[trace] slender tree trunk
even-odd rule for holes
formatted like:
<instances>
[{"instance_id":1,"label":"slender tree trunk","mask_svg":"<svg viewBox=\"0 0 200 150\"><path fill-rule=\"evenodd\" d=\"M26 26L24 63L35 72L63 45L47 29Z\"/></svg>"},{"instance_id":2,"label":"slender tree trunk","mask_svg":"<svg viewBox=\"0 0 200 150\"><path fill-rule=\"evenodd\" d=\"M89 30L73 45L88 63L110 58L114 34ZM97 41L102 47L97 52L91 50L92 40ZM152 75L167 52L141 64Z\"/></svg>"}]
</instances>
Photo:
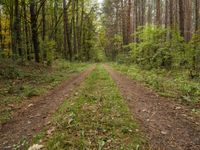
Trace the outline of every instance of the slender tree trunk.
<instances>
[{"instance_id":1,"label":"slender tree trunk","mask_svg":"<svg viewBox=\"0 0 200 150\"><path fill-rule=\"evenodd\" d=\"M30 47L29 40L28 27L27 14L25 0L23 0L22 3L23 10L24 16L24 23L25 35L26 47L27 59L30 60L31 60L30 53Z\"/></svg>"},{"instance_id":2,"label":"slender tree trunk","mask_svg":"<svg viewBox=\"0 0 200 150\"><path fill-rule=\"evenodd\" d=\"M46 12L45 8L46 0L41 0L42 10L42 40L45 41L46 31L46 13L45 10Z\"/></svg>"},{"instance_id":3,"label":"slender tree trunk","mask_svg":"<svg viewBox=\"0 0 200 150\"><path fill-rule=\"evenodd\" d=\"M3 41L2 28L2 11L0 7L0 50L3 50L3 46L2 43L3 45Z\"/></svg>"},{"instance_id":4,"label":"slender tree trunk","mask_svg":"<svg viewBox=\"0 0 200 150\"><path fill-rule=\"evenodd\" d=\"M198 31L199 30L200 22L200 13L199 15L200 11L199 13L200 9L200 1L199 0L195 0L195 31Z\"/></svg>"},{"instance_id":5,"label":"slender tree trunk","mask_svg":"<svg viewBox=\"0 0 200 150\"><path fill-rule=\"evenodd\" d=\"M72 0L72 25L73 39L73 53L76 54L77 54L77 50L76 35L76 24L75 19L76 21L76 15L75 11L76 7L76 1L74 0Z\"/></svg>"},{"instance_id":6,"label":"slender tree trunk","mask_svg":"<svg viewBox=\"0 0 200 150\"><path fill-rule=\"evenodd\" d=\"M20 31L21 33L20 22L19 7L19 0L15 0L14 3L15 1L14 5L15 3L14 16L14 22L13 29L13 33L14 45L15 43L14 48L13 46L15 52L18 52L19 56L22 57L22 51L21 42L21 38L20 33L21 35ZM17 54L18 53L14 54L17 55ZM14 57L16 57L15 55Z\"/></svg>"},{"instance_id":7,"label":"slender tree trunk","mask_svg":"<svg viewBox=\"0 0 200 150\"><path fill-rule=\"evenodd\" d=\"M148 3L148 10L147 19L148 25L151 25L152 23L152 7L151 0L149 0Z\"/></svg>"},{"instance_id":8,"label":"slender tree trunk","mask_svg":"<svg viewBox=\"0 0 200 150\"><path fill-rule=\"evenodd\" d=\"M121 19L122 23L122 31L123 39L123 43L125 46L128 42L127 43L126 29L126 25L125 12L124 2L125 1L121 0L121 4L122 14L122 21Z\"/></svg>"},{"instance_id":9,"label":"slender tree trunk","mask_svg":"<svg viewBox=\"0 0 200 150\"><path fill-rule=\"evenodd\" d=\"M83 36L83 25L84 11L84 0L82 0L81 3L81 10L82 8L81 13L80 25L80 29L78 38L78 42L79 46L78 45L80 52L82 50Z\"/></svg>"},{"instance_id":10,"label":"slender tree trunk","mask_svg":"<svg viewBox=\"0 0 200 150\"><path fill-rule=\"evenodd\" d=\"M135 32L137 32L139 24L139 19L138 6L138 1L136 0L134 1L135 11ZM134 38L134 42L138 42L138 38L136 35Z\"/></svg>"},{"instance_id":11,"label":"slender tree trunk","mask_svg":"<svg viewBox=\"0 0 200 150\"><path fill-rule=\"evenodd\" d=\"M77 49L77 59L79 56L79 45L78 41L79 31L79 0L76 0L76 35Z\"/></svg>"},{"instance_id":12,"label":"slender tree trunk","mask_svg":"<svg viewBox=\"0 0 200 150\"><path fill-rule=\"evenodd\" d=\"M169 20L170 28L173 29L174 28L173 24L174 26L173 12L173 0L169 0Z\"/></svg>"},{"instance_id":13,"label":"slender tree trunk","mask_svg":"<svg viewBox=\"0 0 200 150\"><path fill-rule=\"evenodd\" d=\"M192 1L190 0L185 0L185 38L186 42L189 42L192 36Z\"/></svg>"},{"instance_id":14,"label":"slender tree trunk","mask_svg":"<svg viewBox=\"0 0 200 150\"><path fill-rule=\"evenodd\" d=\"M35 8L36 6L35 0L31 0L30 5L30 9L31 23L32 39L34 50L35 58L35 62L38 62L39 64L40 60L40 54L39 41L38 37L37 24L37 17Z\"/></svg>"},{"instance_id":15,"label":"slender tree trunk","mask_svg":"<svg viewBox=\"0 0 200 150\"><path fill-rule=\"evenodd\" d=\"M146 22L145 23L145 18L146 12L145 14L146 10L146 0L141 0L140 4L141 6L141 26L144 26Z\"/></svg>"},{"instance_id":16,"label":"slender tree trunk","mask_svg":"<svg viewBox=\"0 0 200 150\"><path fill-rule=\"evenodd\" d=\"M184 4L184 0L179 0L179 27L181 36L184 37L185 27L185 20L184 22L185 17Z\"/></svg>"},{"instance_id":17,"label":"slender tree trunk","mask_svg":"<svg viewBox=\"0 0 200 150\"><path fill-rule=\"evenodd\" d=\"M63 0L63 11L64 25L64 52L66 55L66 59L67 57L67 23L66 25L67 21L67 17L66 4L66 0Z\"/></svg>"},{"instance_id":18,"label":"slender tree trunk","mask_svg":"<svg viewBox=\"0 0 200 150\"><path fill-rule=\"evenodd\" d=\"M71 46L70 33L68 25L68 17L67 13L66 0L63 0L63 10L64 24L64 49L67 57L67 47L68 45L69 59L71 62L72 60L72 51Z\"/></svg>"},{"instance_id":19,"label":"slender tree trunk","mask_svg":"<svg viewBox=\"0 0 200 150\"><path fill-rule=\"evenodd\" d=\"M160 0L156 0L156 25L159 26L161 25L161 1Z\"/></svg>"},{"instance_id":20,"label":"slender tree trunk","mask_svg":"<svg viewBox=\"0 0 200 150\"><path fill-rule=\"evenodd\" d=\"M169 27L168 26L169 14L169 10L168 12L169 8L169 6L168 8L169 4L168 0L165 0L165 28Z\"/></svg>"},{"instance_id":21,"label":"slender tree trunk","mask_svg":"<svg viewBox=\"0 0 200 150\"><path fill-rule=\"evenodd\" d=\"M132 8L131 0L128 0L128 10L127 14L128 18L127 19L128 23L127 21L127 44L131 42L131 6Z\"/></svg>"}]
</instances>

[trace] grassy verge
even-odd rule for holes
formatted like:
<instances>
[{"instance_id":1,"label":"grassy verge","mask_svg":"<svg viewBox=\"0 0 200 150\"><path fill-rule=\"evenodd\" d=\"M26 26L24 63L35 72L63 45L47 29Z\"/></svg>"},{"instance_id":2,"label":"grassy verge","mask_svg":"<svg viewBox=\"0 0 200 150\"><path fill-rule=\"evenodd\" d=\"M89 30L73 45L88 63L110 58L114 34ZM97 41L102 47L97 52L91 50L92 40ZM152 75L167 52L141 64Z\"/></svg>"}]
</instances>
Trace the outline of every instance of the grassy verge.
<instances>
[{"instance_id":1,"label":"grassy verge","mask_svg":"<svg viewBox=\"0 0 200 150\"><path fill-rule=\"evenodd\" d=\"M13 111L17 108L20 103L27 99L30 99L31 97L38 96L42 94L51 89L57 85L62 81L67 79L71 74L80 72L84 70L88 65L87 64L75 63L70 63L63 60L59 60L55 62L54 63L52 67L50 67L33 63L28 64L24 65L17 64L17 63L13 64L13 62L4 60L5 61L1 62L0 69L0 124L7 122L12 116Z\"/></svg>"},{"instance_id":2,"label":"grassy verge","mask_svg":"<svg viewBox=\"0 0 200 150\"><path fill-rule=\"evenodd\" d=\"M187 75L186 72L178 71L156 70L143 70L137 66L135 65L124 65L120 64L120 65L115 63L111 65L112 67L121 72L128 75L134 79L145 83L151 87L161 95L163 96L175 98L175 99L179 100L185 104L191 105L199 107L199 106L195 104L199 103L200 94L200 82L195 80L190 80Z\"/></svg>"},{"instance_id":3,"label":"grassy verge","mask_svg":"<svg viewBox=\"0 0 200 150\"><path fill-rule=\"evenodd\" d=\"M52 120L52 125L55 130L52 135L45 140L45 147L52 150L77 149L93 149L97 150L106 149L124 149L122 150L129 149L141 149L143 142L142 137L138 133L138 127L134 121L130 112L125 102L122 98L119 92L114 83L108 74L103 68L102 66L98 66L86 80L81 86L79 90L71 98L66 100L59 110L54 116Z\"/></svg>"}]
</instances>

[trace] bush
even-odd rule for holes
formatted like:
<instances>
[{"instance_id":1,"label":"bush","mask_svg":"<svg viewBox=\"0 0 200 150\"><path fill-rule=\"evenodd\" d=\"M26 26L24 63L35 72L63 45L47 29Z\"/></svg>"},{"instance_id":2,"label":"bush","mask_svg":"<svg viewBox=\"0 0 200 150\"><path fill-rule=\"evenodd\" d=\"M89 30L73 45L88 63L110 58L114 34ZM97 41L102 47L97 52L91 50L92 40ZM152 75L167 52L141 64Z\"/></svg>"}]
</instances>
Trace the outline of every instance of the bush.
<instances>
[{"instance_id":1,"label":"bush","mask_svg":"<svg viewBox=\"0 0 200 150\"><path fill-rule=\"evenodd\" d=\"M185 51L185 44L183 39L179 34L178 32L169 30L161 27L149 26L146 27L141 29L140 29L138 33L137 34L139 39L139 43L133 43L129 44L129 46L131 50L130 54L131 54L132 61L138 64L142 67L147 69L156 68L170 68L173 66L180 66L181 62L181 61L186 60L182 57ZM170 36L167 38L168 33Z\"/></svg>"},{"instance_id":2,"label":"bush","mask_svg":"<svg viewBox=\"0 0 200 150\"><path fill-rule=\"evenodd\" d=\"M200 31L198 32L195 34L194 34L192 39L189 44L188 48L187 55L189 59L188 60L190 66L191 72L190 70L190 75L192 78L199 77L200 75L200 37L199 33Z\"/></svg>"},{"instance_id":3,"label":"bush","mask_svg":"<svg viewBox=\"0 0 200 150\"><path fill-rule=\"evenodd\" d=\"M43 42L41 44L42 54L43 58L42 56L44 62L48 65L51 66L52 64L52 62L54 58L53 55L54 57L55 48L56 50L56 45L55 41L48 41L50 40Z\"/></svg>"},{"instance_id":4,"label":"bush","mask_svg":"<svg viewBox=\"0 0 200 150\"><path fill-rule=\"evenodd\" d=\"M21 73L16 67L12 66L7 66L7 67L0 70L0 76L4 79L18 79L16 78L21 77Z\"/></svg>"}]
</instances>

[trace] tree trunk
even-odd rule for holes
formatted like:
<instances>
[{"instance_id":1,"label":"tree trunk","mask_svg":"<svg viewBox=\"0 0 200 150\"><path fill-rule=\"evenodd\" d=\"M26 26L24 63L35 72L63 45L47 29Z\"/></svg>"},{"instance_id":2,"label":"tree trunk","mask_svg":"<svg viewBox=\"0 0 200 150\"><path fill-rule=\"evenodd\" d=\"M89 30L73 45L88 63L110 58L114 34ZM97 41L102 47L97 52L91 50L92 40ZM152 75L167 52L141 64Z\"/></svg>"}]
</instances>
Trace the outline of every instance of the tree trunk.
<instances>
[{"instance_id":1,"label":"tree trunk","mask_svg":"<svg viewBox=\"0 0 200 150\"><path fill-rule=\"evenodd\" d=\"M173 0L169 0L169 20L170 28L173 29L174 29L174 25L173 27L174 24L173 13Z\"/></svg>"},{"instance_id":2,"label":"tree trunk","mask_svg":"<svg viewBox=\"0 0 200 150\"><path fill-rule=\"evenodd\" d=\"M66 56L67 59L67 30L66 32L67 27L66 22L67 24L67 16L66 12L67 14L66 9L66 0L63 0L63 11L64 25L64 52Z\"/></svg>"},{"instance_id":3,"label":"tree trunk","mask_svg":"<svg viewBox=\"0 0 200 150\"><path fill-rule=\"evenodd\" d=\"M168 0L165 0L165 28L169 27L168 26L169 13L168 8L169 10L168 5L169 5Z\"/></svg>"},{"instance_id":4,"label":"tree trunk","mask_svg":"<svg viewBox=\"0 0 200 150\"><path fill-rule=\"evenodd\" d=\"M188 42L189 42L192 36L192 1L190 0L185 0L185 41Z\"/></svg>"},{"instance_id":5,"label":"tree trunk","mask_svg":"<svg viewBox=\"0 0 200 150\"><path fill-rule=\"evenodd\" d=\"M46 0L41 0L42 10L42 40L45 41L46 31L46 19L45 6Z\"/></svg>"},{"instance_id":6,"label":"tree trunk","mask_svg":"<svg viewBox=\"0 0 200 150\"><path fill-rule=\"evenodd\" d=\"M3 41L2 28L2 11L0 7L0 53L3 49Z\"/></svg>"},{"instance_id":7,"label":"tree trunk","mask_svg":"<svg viewBox=\"0 0 200 150\"><path fill-rule=\"evenodd\" d=\"M148 25L151 25L152 23L152 7L151 0L149 0L148 3L148 10L147 19Z\"/></svg>"},{"instance_id":8,"label":"tree trunk","mask_svg":"<svg viewBox=\"0 0 200 150\"><path fill-rule=\"evenodd\" d=\"M79 30L79 0L76 0L76 35L77 49L77 59L79 56L79 46L78 42Z\"/></svg>"},{"instance_id":9,"label":"tree trunk","mask_svg":"<svg viewBox=\"0 0 200 150\"><path fill-rule=\"evenodd\" d=\"M184 6L184 0L179 0L179 27L181 36L184 37L185 27L185 23L184 18L185 20L185 16L184 13L185 15Z\"/></svg>"},{"instance_id":10,"label":"tree trunk","mask_svg":"<svg viewBox=\"0 0 200 150\"><path fill-rule=\"evenodd\" d=\"M73 53L76 54L77 54L77 50L76 35L76 21L75 23L76 18L75 7L76 9L76 4L75 0L72 0L72 25L73 39Z\"/></svg>"},{"instance_id":11,"label":"tree trunk","mask_svg":"<svg viewBox=\"0 0 200 150\"><path fill-rule=\"evenodd\" d=\"M34 50L35 58L35 62L38 62L39 64L40 60L40 54L39 41L38 37L37 24L37 17L35 8L36 6L35 0L31 0L30 5L30 13L31 23L32 39Z\"/></svg>"},{"instance_id":12,"label":"tree trunk","mask_svg":"<svg viewBox=\"0 0 200 150\"><path fill-rule=\"evenodd\" d=\"M81 10L82 8L81 12L80 25L80 30L78 34L78 43L79 47L78 45L80 52L82 49L82 43L83 39L82 41L83 37L83 33L82 35L83 31L83 25L84 11L84 0L82 0L81 3Z\"/></svg>"},{"instance_id":13,"label":"tree trunk","mask_svg":"<svg viewBox=\"0 0 200 150\"><path fill-rule=\"evenodd\" d=\"M131 0L128 0L128 8L127 17L128 15L127 22L127 44L131 42Z\"/></svg>"},{"instance_id":14,"label":"tree trunk","mask_svg":"<svg viewBox=\"0 0 200 150\"><path fill-rule=\"evenodd\" d=\"M71 62L72 60L72 53L71 44L70 37L70 33L68 25L68 17L67 13L66 0L63 0L63 10L64 24L64 50L66 54L66 58L67 56L67 47L68 45L69 59Z\"/></svg>"},{"instance_id":15,"label":"tree trunk","mask_svg":"<svg viewBox=\"0 0 200 150\"><path fill-rule=\"evenodd\" d=\"M15 1L14 5L15 3L14 16L14 21L13 30L13 34L14 38L13 36L14 41L13 41L15 45L14 44L14 48L13 46L15 52L18 52L19 56L22 57L23 57L21 43L21 38L20 33L21 35L20 31L21 33L20 22L19 7L19 0L15 0L14 3ZM13 54L16 55L17 55L17 53ZM15 55L14 57L16 57Z\"/></svg>"},{"instance_id":16,"label":"tree trunk","mask_svg":"<svg viewBox=\"0 0 200 150\"><path fill-rule=\"evenodd\" d=\"M161 25L161 1L160 0L156 0L156 25L159 26Z\"/></svg>"},{"instance_id":17,"label":"tree trunk","mask_svg":"<svg viewBox=\"0 0 200 150\"><path fill-rule=\"evenodd\" d=\"M26 15L27 11L26 13L26 7L25 0L22 1L23 12L24 14L23 13L24 17L24 23L25 35L26 47L27 59L30 60L31 60L30 53L30 47L29 40L28 27L27 14Z\"/></svg>"},{"instance_id":18,"label":"tree trunk","mask_svg":"<svg viewBox=\"0 0 200 150\"><path fill-rule=\"evenodd\" d=\"M199 0L195 0L195 31L198 31L199 30L200 18L199 14L200 6L200 1Z\"/></svg>"}]
</instances>

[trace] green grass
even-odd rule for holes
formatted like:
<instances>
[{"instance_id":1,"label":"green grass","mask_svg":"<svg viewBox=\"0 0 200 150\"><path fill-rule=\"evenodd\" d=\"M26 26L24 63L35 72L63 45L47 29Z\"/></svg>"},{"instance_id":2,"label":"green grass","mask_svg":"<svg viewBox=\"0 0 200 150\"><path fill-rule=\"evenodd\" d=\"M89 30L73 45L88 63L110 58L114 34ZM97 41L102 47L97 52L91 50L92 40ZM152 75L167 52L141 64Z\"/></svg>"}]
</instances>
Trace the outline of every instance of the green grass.
<instances>
[{"instance_id":1,"label":"green grass","mask_svg":"<svg viewBox=\"0 0 200 150\"><path fill-rule=\"evenodd\" d=\"M65 80L71 76L72 74L81 72L89 66L89 64L83 63L70 63L64 60L58 60L54 62L52 67L31 63L22 65L8 61L4 60L7 62L2 62L0 66L0 124L4 123L11 119L12 118L12 114L15 108L21 103L25 100L29 99L33 97L38 96L46 92L59 84L64 80Z\"/></svg>"},{"instance_id":2,"label":"green grass","mask_svg":"<svg viewBox=\"0 0 200 150\"><path fill-rule=\"evenodd\" d=\"M81 86L79 90L75 93L73 97L67 99L58 111L54 116L52 120L52 126L56 128L53 134L50 138L46 138L45 147L52 150L77 149L83 150L87 149L102 150L100 149L126 150L124 149L131 150L139 149L143 146L144 142L143 138L139 135L138 131L138 127L133 118L125 102L122 98L115 84L110 77L108 73L104 70L102 66L97 66L97 67L86 80Z\"/></svg>"},{"instance_id":3,"label":"green grass","mask_svg":"<svg viewBox=\"0 0 200 150\"><path fill-rule=\"evenodd\" d=\"M172 71L154 69L150 70L144 70L140 68L136 65L126 65L114 63L110 65L117 70L129 76L134 79L142 82L148 85L161 95L166 97L170 97L180 101L181 102L188 105L195 106L195 104L199 103L200 95L200 82L196 80L192 80L188 78L188 73L184 70L185 71L170 70Z\"/></svg>"}]
</instances>

